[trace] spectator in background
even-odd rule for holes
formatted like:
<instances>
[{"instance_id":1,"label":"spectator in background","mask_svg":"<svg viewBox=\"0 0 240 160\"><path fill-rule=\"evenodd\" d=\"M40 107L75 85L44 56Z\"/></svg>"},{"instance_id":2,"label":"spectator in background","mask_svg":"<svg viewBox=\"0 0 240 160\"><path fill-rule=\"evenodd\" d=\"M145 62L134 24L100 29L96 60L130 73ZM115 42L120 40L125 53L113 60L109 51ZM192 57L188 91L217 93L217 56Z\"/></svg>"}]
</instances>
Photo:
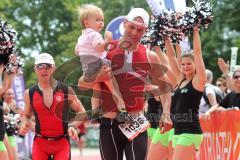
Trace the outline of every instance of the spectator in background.
<instances>
[{"instance_id":1,"label":"spectator in background","mask_svg":"<svg viewBox=\"0 0 240 160\"><path fill-rule=\"evenodd\" d=\"M12 88L9 88L4 94L4 100L3 104L4 116L5 114L4 119L9 122L7 122L6 125L7 127L7 123L11 123L12 117L21 111L17 108L15 98L14 92ZM5 141L4 142L7 148L8 153L10 160L16 160L18 159L17 152L17 148L15 134L16 134L14 129L12 128L6 128L7 136Z\"/></svg>"},{"instance_id":2,"label":"spectator in background","mask_svg":"<svg viewBox=\"0 0 240 160\"><path fill-rule=\"evenodd\" d=\"M223 93L224 97L230 92L227 86L226 78L222 76L223 77L221 77L216 80L216 86L219 87L219 90L220 88Z\"/></svg>"},{"instance_id":3,"label":"spectator in background","mask_svg":"<svg viewBox=\"0 0 240 160\"><path fill-rule=\"evenodd\" d=\"M228 94L226 96L221 102L219 105L219 106L225 108L223 109L234 108L239 109L240 107L240 67L238 68L236 68L234 72L232 77L230 78L232 78L233 86L234 91L232 91Z\"/></svg>"},{"instance_id":4,"label":"spectator in background","mask_svg":"<svg viewBox=\"0 0 240 160\"><path fill-rule=\"evenodd\" d=\"M234 90L233 83L232 85L232 80L229 74L230 70L228 69L230 68L228 63L225 62L222 58L218 58L218 66L222 73L223 73L221 77L226 80L227 87L229 90L230 91Z\"/></svg>"},{"instance_id":5,"label":"spectator in background","mask_svg":"<svg viewBox=\"0 0 240 160\"><path fill-rule=\"evenodd\" d=\"M213 112L217 110L218 111L222 111L230 108L233 109L239 109L240 107L240 66L236 66L235 68L232 76L229 75L229 67L225 61L221 58L220 60L219 58L219 64L218 62L219 67L225 76L226 76L228 83L229 84L231 85L231 92L227 94L224 98L219 104L220 105L216 105L209 110L206 114L210 115Z\"/></svg>"},{"instance_id":6,"label":"spectator in background","mask_svg":"<svg viewBox=\"0 0 240 160\"><path fill-rule=\"evenodd\" d=\"M205 72L206 72L207 80L203 94L203 98L202 96L199 107L199 113L202 114L206 112L213 106L217 104L222 100L224 96L222 91L217 87L213 85L212 86L213 76L213 72L208 69L206 69Z\"/></svg>"}]
</instances>

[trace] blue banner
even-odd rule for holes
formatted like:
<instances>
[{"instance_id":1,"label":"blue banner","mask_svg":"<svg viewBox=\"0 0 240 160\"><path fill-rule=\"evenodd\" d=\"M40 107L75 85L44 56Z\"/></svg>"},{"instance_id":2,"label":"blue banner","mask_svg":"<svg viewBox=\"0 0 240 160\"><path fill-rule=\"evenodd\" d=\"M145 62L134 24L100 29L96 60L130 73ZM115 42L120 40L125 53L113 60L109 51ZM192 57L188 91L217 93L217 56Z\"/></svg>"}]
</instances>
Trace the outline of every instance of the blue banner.
<instances>
[{"instance_id":1,"label":"blue banner","mask_svg":"<svg viewBox=\"0 0 240 160\"><path fill-rule=\"evenodd\" d=\"M123 34L124 30L123 23L125 16L120 16L115 18L109 22L106 28L106 31L111 31L113 35L113 39L116 40L120 38Z\"/></svg>"},{"instance_id":2,"label":"blue banner","mask_svg":"<svg viewBox=\"0 0 240 160\"><path fill-rule=\"evenodd\" d=\"M15 76L13 80L12 87L14 91L15 96L15 100L17 104L17 107L21 107L19 108L24 109L25 104L24 101L24 96L25 86L23 76Z\"/></svg>"}]
</instances>

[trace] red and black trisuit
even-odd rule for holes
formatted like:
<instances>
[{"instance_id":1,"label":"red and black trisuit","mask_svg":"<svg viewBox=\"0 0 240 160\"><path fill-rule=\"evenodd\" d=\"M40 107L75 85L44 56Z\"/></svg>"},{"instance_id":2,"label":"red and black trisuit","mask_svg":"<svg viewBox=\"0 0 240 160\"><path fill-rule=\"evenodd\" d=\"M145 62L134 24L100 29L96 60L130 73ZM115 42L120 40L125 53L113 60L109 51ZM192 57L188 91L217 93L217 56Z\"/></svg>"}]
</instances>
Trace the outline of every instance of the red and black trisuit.
<instances>
[{"instance_id":1,"label":"red and black trisuit","mask_svg":"<svg viewBox=\"0 0 240 160\"><path fill-rule=\"evenodd\" d=\"M33 86L29 90L30 99L30 103L34 113L36 124L35 128L36 134L33 144L32 156L33 160L47 160L51 154L54 156L54 160L69 160L71 157L70 152L70 148L69 137L67 136L68 122L69 108L70 110L68 99L68 87L65 85L58 82L57 86L53 92L53 100L52 104L50 108L44 105L43 98L43 94L38 85Z\"/></svg>"}]
</instances>

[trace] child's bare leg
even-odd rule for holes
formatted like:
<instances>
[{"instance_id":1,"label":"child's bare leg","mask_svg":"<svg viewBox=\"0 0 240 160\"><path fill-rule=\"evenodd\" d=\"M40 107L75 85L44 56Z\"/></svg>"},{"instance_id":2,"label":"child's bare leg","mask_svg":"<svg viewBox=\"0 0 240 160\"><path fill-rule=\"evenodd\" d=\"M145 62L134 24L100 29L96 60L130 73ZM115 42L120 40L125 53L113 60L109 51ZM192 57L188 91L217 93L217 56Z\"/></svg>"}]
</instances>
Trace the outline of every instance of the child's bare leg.
<instances>
[{"instance_id":1,"label":"child's bare leg","mask_svg":"<svg viewBox=\"0 0 240 160\"><path fill-rule=\"evenodd\" d=\"M97 121L98 118L100 118L100 111L99 109L101 108L99 108L101 104L100 94L100 90L101 88L100 83L96 83L95 85L94 83L93 89L93 93L91 98L92 114L92 119L93 121Z\"/></svg>"},{"instance_id":2,"label":"child's bare leg","mask_svg":"<svg viewBox=\"0 0 240 160\"><path fill-rule=\"evenodd\" d=\"M104 82L112 94L114 100L117 106L118 111L116 117L116 119L120 122L122 122L133 123L133 119L130 116L126 110L124 102L116 80L113 75L112 75L110 79L105 81L100 81L103 82ZM96 109L96 105L98 107L100 104L102 102L95 99L99 96L97 95L96 97L95 93L100 93L101 89L100 82L98 85L93 87L94 92L93 90L94 95L92 99L92 105L93 109ZM110 64L106 63L105 65L104 63L103 69L106 68L104 69L110 68ZM100 71L98 74L102 74ZM94 118L94 112L92 117Z\"/></svg>"},{"instance_id":3,"label":"child's bare leg","mask_svg":"<svg viewBox=\"0 0 240 160\"><path fill-rule=\"evenodd\" d=\"M100 97L100 93L99 95L101 88L100 83L95 83L97 84L94 84L93 88L93 92L91 100L92 110L98 109L101 104Z\"/></svg>"},{"instance_id":4,"label":"child's bare leg","mask_svg":"<svg viewBox=\"0 0 240 160\"><path fill-rule=\"evenodd\" d=\"M121 94L119 90L119 88L116 80L113 76L112 79L111 79L108 81L103 82L105 83L112 94L113 95L113 99L117 105L117 107L119 111L127 109L125 108L125 104Z\"/></svg>"},{"instance_id":5,"label":"child's bare leg","mask_svg":"<svg viewBox=\"0 0 240 160\"><path fill-rule=\"evenodd\" d=\"M111 93L112 93L113 99L117 105L118 112L116 118L119 122L124 122L131 123L135 122L133 120L128 113L125 107L125 104L121 94L119 90L119 88L116 80L113 76L109 81L104 82L107 86Z\"/></svg>"}]
</instances>

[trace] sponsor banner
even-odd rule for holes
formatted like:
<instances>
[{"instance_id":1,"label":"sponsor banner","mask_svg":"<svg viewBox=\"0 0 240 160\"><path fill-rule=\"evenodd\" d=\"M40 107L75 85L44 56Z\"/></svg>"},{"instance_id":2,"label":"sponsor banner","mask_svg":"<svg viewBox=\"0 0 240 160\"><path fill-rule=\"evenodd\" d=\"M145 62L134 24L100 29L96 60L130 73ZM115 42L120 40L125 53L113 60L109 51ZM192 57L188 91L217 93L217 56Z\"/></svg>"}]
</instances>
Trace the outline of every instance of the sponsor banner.
<instances>
[{"instance_id":1,"label":"sponsor banner","mask_svg":"<svg viewBox=\"0 0 240 160\"><path fill-rule=\"evenodd\" d=\"M208 120L200 120L202 129L203 129L204 134L204 138L200 148L200 155L199 153L196 159L199 160L239 160L240 158L240 111L236 110L227 110L229 111L217 112L211 114L211 118Z\"/></svg>"},{"instance_id":2,"label":"sponsor banner","mask_svg":"<svg viewBox=\"0 0 240 160\"><path fill-rule=\"evenodd\" d=\"M15 76L13 80L12 87L14 91L15 96L15 100L17 104L17 107L21 107L19 108L24 109L25 104L24 101L24 94L25 88L23 76Z\"/></svg>"}]
</instances>

